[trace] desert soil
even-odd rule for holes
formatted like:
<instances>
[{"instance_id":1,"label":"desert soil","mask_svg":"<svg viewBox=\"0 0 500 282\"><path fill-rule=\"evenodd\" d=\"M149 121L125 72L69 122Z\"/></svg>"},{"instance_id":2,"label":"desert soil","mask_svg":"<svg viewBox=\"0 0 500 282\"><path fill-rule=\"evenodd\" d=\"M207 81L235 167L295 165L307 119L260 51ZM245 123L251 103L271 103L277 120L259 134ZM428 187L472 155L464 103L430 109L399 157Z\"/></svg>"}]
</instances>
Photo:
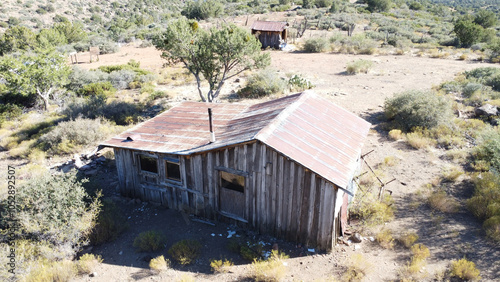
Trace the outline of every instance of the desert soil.
<instances>
[{"instance_id":1,"label":"desert soil","mask_svg":"<svg viewBox=\"0 0 500 282\"><path fill-rule=\"evenodd\" d=\"M421 187L437 178L448 163L442 157L445 152L439 149L417 150L411 149L401 141L393 141L387 138L387 132L376 129L380 122L377 118L381 113L385 99L403 91L412 89L427 90L443 82L453 80L456 74L479 67L496 66L478 62L418 57L408 54L400 56L390 55L353 55L322 53L317 54L271 51L272 63L271 67L283 74L299 74L313 82L315 92L327 96L333 101L373 123L373 128L370 132L363 151L369 164L374 167L383 162L385 157L394 157L398 164L386 169L383 181L395 180L385 187L392 192L397 210L395 220L384 227L394 230L396 235L408 231L416 232L420 238L419 242L429 247L431 254L427 267L421 271L422 280L430 280L444 272L450 261L466 257L477 264L484 281L493 281L500 278L500 247L486 240L478 222L466 209L463 200L472 193L469 187L455 195L462 203L460 211L453 215L435 214L425 205L415 205L415 194ZM99 276L79 278L80 281L177 280L190 276L198 280L234 281L247 279L251 265L226 249L228 230L236 230L239 237L252 239L255 234L222 224L213 226L191 221L181 213L123 199L113 192L115 182L111 182L110 194L125 207L130 226L129 231L113 242L94 248L92 252L103 256L104 262L95 270ZM340 245L330 254L307 252L307 246L301 246L267 237L255 237L269 244L277 242L281 249L291 255L291 259L287 260L287 281L307 281L328 278L338 279L345 270L346 261L352 253L360 253L372 264L366 281L390 281L398 279L399 270L409 262L410 255L408 250L398 247L393 250L384 250L369 240L352 246ZM152 254L136 253L132 247L133 238L143 230L158 229L164 231L169 238L166 249L175 241L187 238L195 238L204 244L203 255L194 265L186 267L175 265L170 270L159 275L152 275L143 257L168 254L164 251ZM100 56L100 62L78 64L83 68L89 69L104 65L125 63L132 59L140 62L143 68L158 70L163 66L158 51L153 48L137 48L133 46L123 46L119 53ZM209 265L209 258L231 257L236 264L228 274L212 274ZM368 74L346 75L345 70L347 63L360 59L374 61L373 69ZM194 84L179 87L157 86L168 91L174 88L178 95L174 100L198 100ZM221 97L221 102L227 102L244 83L244 78L227 84ZM373 236L373 231L361 230L366 238ZM116 176L111 169L112 177L106 176L107 181L116 181ZM258 101L247 100L242 102L253 103Z\"/></svg>"}]
</instances>

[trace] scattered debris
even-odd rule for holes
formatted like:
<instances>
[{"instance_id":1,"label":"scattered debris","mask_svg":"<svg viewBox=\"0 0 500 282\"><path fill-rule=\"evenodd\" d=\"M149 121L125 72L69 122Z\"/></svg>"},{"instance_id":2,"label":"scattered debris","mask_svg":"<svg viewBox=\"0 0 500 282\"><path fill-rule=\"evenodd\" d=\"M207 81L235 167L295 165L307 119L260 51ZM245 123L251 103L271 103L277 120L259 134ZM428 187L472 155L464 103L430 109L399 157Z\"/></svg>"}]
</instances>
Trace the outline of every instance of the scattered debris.
<instances>
[{"instance_id":1,"label":"scattered debris","mask_svg":"<svg viewBox=\"0 0 500 282\"><path fill-rule=\"evenodd\" d=\"M308 252L315 253L315 249L313 248L308 248Z\"/></svg>"},{"instance_id":2,"label":"scattered debris","mask_svg":"<svg viewBox=\"0 0 500 282\"><path fill-rule=\"evenodd\" d=\"M237 233L235 232L237 231L234 231L228 230L228 234L227 238L229 239L230 238Z\"/></svg>"},{"instance_id":3,"label":"scattered debris","mask_svg":"<svg viewBox=\"0 0 500 282\"><path fill-rule=\"evenodd\" d=\"M362 236L358 233L357 232L353 234L350 238L351 241L355 243L361 243L362 241Z\"/></svg>"}]
</instances>

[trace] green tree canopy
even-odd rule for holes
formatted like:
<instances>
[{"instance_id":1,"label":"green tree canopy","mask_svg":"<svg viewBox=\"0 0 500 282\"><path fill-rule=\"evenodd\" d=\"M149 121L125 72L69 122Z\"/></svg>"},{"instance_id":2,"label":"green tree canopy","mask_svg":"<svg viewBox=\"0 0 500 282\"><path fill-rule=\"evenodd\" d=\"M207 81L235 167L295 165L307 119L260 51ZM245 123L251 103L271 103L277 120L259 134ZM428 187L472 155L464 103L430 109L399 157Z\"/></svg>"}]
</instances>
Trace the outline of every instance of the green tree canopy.
<instances>
[{"instance_id":1,"label":"green tree canopy","mask_svg":"<svg viewBox=\"0 0 500 282\"><path fill-rule=\"evenodd\" d=\"M494 12L486 10L479 10L474 17L474 23L478 24L484 28L490 28L496 25L497 21L497 18Z\"/></svg>"},{"instance_id":2,"label":"green tree canopy","mask_svg":"<svg viewBox=\"0 0 500 282\"><path fill-rule=\"evenodd\" d=\"M7 88L11 95L30 96L36 96L43 101L45 110L47 110L49 105L49 100L53 95L54 90L58 87L64 86L68 81L70 70L66 63L66 58L60 54L50 50L39 53L26 53L17 57L10 55L4 56L0 62L0 78L5 79Z\"/></svg>"},{"instance_id":3,"label":"green tree canopy","mask_svg":"<svg viewBox=\"0 0 500 282\"><path fill-rule=\"evenodd\" d=\"M208 31L200 28L197 22L181 19L170 23L166 31L155 38L153 42L157 49L163 51L161 56L170 64L182 63L196 79L200 98L206 102L213 102L218 96L226 80L231 78L246 70L265 67L270 64L270 54L261 52L261 43L247 31L232 24L226 24ZM207 93L203 94L201 83L202 77L209 83L209 89Z\"/></svg>"},{"instance_id":4,"label":"green tree canopy","mask_svg":"<svg viewBox=\"0 0 500 282\"><path fill-rule=\"evenodd\" d=\"M461 46L465 47L469 47L474 44L480 40L482 36L483 28L479 25L475 23L470 17L462 17L456 21L454 27L454 31L458 39Z\"/></svg>"},{"instance_id":5,"label":"green tree canopy","mask_svg":"<svg viewBox=\"0 0 500 282\"><path fill-rule=\"evenodd\" d=\"M8 53L13 52L19 50L31 50L37 46L37 42L35 33L26 27L22 26L15 26L6 30L4 34L0 35L0 57Z\"/></svg>"},{"instance_id":6,"label":"green tree canopy","mask_svg":"<svg viewBox=\"0 0 500 282\"><path fill-rule=\"evenodd\" d=\"M365 2L368 6L368 10L371 12L384 12L389 11L392 5L392 2L389 0L365 0Z\"/></svg>"}]
</instances>

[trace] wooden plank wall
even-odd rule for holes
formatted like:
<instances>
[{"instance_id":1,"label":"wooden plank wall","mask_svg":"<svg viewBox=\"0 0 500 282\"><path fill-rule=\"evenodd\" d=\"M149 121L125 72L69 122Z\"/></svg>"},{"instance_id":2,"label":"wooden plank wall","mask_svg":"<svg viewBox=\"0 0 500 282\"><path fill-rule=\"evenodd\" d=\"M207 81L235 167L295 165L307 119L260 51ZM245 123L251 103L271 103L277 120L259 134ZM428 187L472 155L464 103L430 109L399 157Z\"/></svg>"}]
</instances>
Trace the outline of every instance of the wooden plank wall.
<instances>
[{"instance_id":1,"label":"wooden plank wall","mask_svg":"<svg viewBox=\"0 0 500 282\"><path fill-rule=\"evenodd\" d=\"M161 181L161 175L157 184L137 184L138 168L133 165L133 153L115 148L116 161L122 190L125 195L139 197L144 200L160 203L173 209L182 210L211 219L215 219L219 206L219 170L225 169L245 175L245 200L240 213L251 227L259 232L322 249L331 249L333 245L335 213L340 208L334 205L340 202L336 198L338 189L331 183L272 149L259 142L252 143L190 156L180 156L181 172L183 183L178 185ZM129 183L136 183L136 190ZM164 168L159 166L160 175Z\"/></svg>"},{"instance_id":2,"label":"wooden plank wall","mask_svg":"<svg viewBox=\"0 0 500 282\"><path fill-rule=\"evenodd\" d=\"M279 49L279 46L281 37L281 33L279 32L272 32L260 31L259 38L260 43L261 41L262 47L263 48L265 48L270 47L275 49Z\"/></svg>"}]
</instances>

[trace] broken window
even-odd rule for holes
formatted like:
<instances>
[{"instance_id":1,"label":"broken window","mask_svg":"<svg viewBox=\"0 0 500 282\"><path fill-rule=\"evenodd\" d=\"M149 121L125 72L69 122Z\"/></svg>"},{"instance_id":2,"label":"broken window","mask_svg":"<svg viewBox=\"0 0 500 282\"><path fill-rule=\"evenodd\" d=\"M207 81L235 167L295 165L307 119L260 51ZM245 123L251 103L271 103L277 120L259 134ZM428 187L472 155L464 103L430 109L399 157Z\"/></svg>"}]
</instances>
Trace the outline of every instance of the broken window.
<instances>
[{"instance_id":1,"label":"broken window","mask_svg":"<svg viewBox=\"0 0 500 282\"><path fill-rule=\"evenodd\" d=\"M245 179L245 177L243 176L238 175L230 173L224 171L220 171L220 173L221 187L239 192L244 193Z\"/></svg>"},{"instance_id":2,"label":"broken window","mask_svg":"<svg viewBox=\"0 0 500 282\"><path fill-rule=\"evenodd\" d=\"M158 169L157 158L156 158L149 156L143 155L139 155L140 170L143 171L157 174L158 173Z\"/></svg>"},{"instance_id":3,"label":"broken window","mask_svg":"<svg viewBox=\"0 0 500 282\"><path fill-rule=\"evenodd\" d=\"M176 161L172 160L168 160L166 161L165 170L165 174L166 178L171 180L178 181L180 182L181 180L180 165L178 160Z\"/></svg>"}]
</instances>

